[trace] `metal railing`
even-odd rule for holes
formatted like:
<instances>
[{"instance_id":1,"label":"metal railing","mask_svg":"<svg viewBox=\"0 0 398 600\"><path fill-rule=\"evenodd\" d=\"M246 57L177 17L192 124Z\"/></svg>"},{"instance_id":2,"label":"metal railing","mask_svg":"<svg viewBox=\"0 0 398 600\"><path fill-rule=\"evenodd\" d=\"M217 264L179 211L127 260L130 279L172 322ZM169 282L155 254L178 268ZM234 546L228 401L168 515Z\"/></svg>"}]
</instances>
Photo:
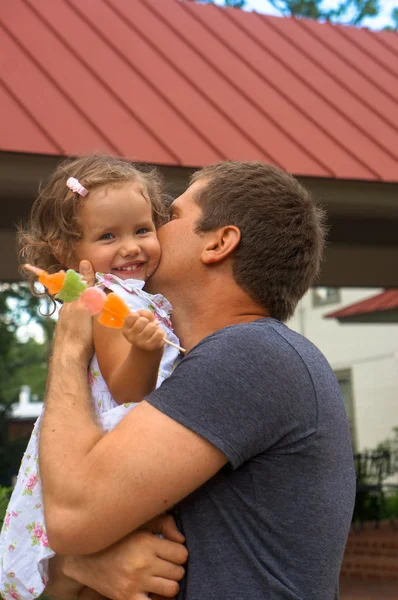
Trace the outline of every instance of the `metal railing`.
<instances>
[{"instance_id":1,"label":"metal railing","mask_svg":"<svg viewBox=\"0 0 398 600\"><path fill-rule=\"evenodd\" d=\"M389 520L394 528L398 517L398 480L394 482L394 476L398 474L398 452L392 452L386 450L354 454L354 461L357 479L356 499L353 517L353 523L362 523L366 521L373 521L376 527L382 520Z\"/></svg>"}]
</instances>

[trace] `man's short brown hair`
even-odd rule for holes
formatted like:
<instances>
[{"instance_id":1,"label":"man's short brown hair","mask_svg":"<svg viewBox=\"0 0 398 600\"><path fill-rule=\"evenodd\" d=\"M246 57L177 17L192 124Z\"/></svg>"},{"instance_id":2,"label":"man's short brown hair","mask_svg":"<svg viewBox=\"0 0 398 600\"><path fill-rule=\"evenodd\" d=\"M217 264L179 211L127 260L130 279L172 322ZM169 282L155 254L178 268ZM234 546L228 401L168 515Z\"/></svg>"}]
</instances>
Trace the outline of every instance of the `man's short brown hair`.
<instances>
[{"instance_id":1,"label":"man's short brown hair","mask_svg":"<svg viewBox=\"0 0 398 600\"><path fill-rule=\"evenodd\" d=\"M193 175L191 183L202 181L206 184L198 191L195 199L203 211L203 217L197 224L197 232L211 231L227 225L235 225L241 230L241 240L233 255L233 274L238 285L256 301L268 310L271 316L282 321L288 320L293 314L298 302L313 283L318 275L323 252L325 236L325 213L312 199L309 193L294 177L274 166L258 162L227 161L207 166Z\"/></svg>"}]
</instances>

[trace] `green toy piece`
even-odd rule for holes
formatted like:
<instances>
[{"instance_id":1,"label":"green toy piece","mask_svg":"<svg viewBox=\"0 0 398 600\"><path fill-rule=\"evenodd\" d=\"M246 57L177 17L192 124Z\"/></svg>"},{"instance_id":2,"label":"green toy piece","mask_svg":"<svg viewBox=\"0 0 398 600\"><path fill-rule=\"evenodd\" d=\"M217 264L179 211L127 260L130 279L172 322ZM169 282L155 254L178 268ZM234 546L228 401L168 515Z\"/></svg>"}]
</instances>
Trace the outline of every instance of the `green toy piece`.
<instances>
[{"instance_id":1,"label":"green toy piece","mask_svg":"<svg viewBox=\"0 0 398 600\"><path fill-rule=\"evenodd\" d=\"M81 275L75 271L70 269L66 271L66 275L63 286L59 293L55 297L55 298L64 302L71 302L79 298L79 297L84 290L87 289L87 285L82 279Z\"/></svg>"}]
</instances>

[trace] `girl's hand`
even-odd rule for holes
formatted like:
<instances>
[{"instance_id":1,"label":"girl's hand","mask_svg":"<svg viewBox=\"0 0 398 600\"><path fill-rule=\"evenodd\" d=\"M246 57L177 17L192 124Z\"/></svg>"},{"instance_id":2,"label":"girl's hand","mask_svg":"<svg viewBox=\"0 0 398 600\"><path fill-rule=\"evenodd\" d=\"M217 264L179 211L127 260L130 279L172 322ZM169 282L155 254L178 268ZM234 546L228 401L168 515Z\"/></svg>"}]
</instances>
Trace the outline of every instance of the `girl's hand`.
<instances>
[{"instance_id":1,"label":"girl's hand","mask_svg":"<svg viewBox=\"0 0 398 600\"><path fill-rule=\"evenodd\" d=\"M132 313L126 318L122 331L125 338L135 347L145 351L152 351L161 350L165 344L165 332L159 327L158 322L150 311L143 309Z\"/></svg>"}]
</instances>

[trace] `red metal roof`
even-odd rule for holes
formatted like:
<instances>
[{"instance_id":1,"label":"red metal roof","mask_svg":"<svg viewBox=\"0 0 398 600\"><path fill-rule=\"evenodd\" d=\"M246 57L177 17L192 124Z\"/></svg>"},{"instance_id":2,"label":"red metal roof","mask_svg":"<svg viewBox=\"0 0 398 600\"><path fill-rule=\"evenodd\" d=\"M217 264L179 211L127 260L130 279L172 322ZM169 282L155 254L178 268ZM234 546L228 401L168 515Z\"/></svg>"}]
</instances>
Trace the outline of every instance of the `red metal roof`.
<instances>
[{"instance_id":1,"label":"red metal roof","mask_svg":"<svg viewBox=\"0 0 398 600\"><path fill-rule=\"evenodd\" d=\"M398 309L398 289L392 289L358 302L329 314L325 315L326 318L333 318L342 319L365 314L387 311Z\"/></svg>"},{"instance_id":2,"label":"red metal roof","mask_svg":"<svg viewBox=\"0 0 398 600\"><path fill-rule=\"evenodd\" d=\"M222 159L259 159L272 162L298 175L373 180L398 181L398 35L393 32L379 32L294 19L273 17L179 0L16 0L0 3L0 55L0 150L67 155L103 150L152 163L198 167Z\"/></svg>"}]
</instances>

